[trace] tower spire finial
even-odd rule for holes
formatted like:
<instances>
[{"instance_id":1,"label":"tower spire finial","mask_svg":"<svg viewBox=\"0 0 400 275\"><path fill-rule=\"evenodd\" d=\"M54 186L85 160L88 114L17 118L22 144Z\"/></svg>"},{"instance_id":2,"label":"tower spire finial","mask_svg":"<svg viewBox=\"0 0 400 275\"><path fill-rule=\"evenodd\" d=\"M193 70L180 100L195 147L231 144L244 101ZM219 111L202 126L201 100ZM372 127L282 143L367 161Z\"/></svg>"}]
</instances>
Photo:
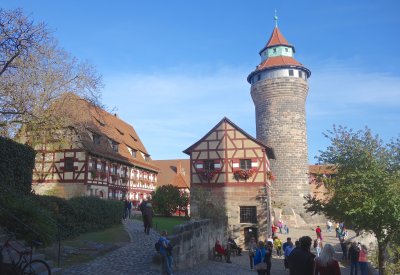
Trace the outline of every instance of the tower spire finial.
<instances>
[{"instance_id":1,"label":"tower spire finial","mask_svg":"<svg viewBox=\"0 0 400 275\"><path fill-rule=\"evenodd\" d=\"M275 14L274 19L275 23L275 27L278 27L278 20L277 11L275 8Z\"/></svg>"}]
</instances>

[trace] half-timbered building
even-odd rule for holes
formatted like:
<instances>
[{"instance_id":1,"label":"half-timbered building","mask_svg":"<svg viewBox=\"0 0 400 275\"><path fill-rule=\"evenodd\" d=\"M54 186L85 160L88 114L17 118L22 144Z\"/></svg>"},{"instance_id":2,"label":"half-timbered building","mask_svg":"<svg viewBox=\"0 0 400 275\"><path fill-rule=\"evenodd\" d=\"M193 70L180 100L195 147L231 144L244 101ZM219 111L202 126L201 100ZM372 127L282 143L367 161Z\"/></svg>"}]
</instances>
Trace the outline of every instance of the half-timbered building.
<instances>
[{"instance_id":1,"label":"half-timbered building","mask_svg":"<svg viewBox=\"0 0 400 275\"><path fill-rule=\"evenodd\" d=\"M133 201L138 201L149 196L151 192L155 190L157 179L158 169L151 160L150 156L133 127L114 115L73 94L68 94L55 104L57 110L69 118L69 127L62 132L64 137L68 131L68 142L56 140L46 140L34 146L37 153L35 169L33 175L33 188L36 193L54 195L67 198L79 196L97 196L103 198L121 199L126 198ZM25 136L26 141L29 141L31 133L27 132Z\"/></svg>"},{"instance_id":2,"label":"half-timbered building","mask_svg":"<svg viewBox=\"0 0 400 275\"><path fill-rule=\"evenodd\" d=\"M271 223L270 186L273 175L270 169L270 159L274 157L273 149L251 136L227 118L223 118L219 123L197 142L183 152L190 155L190 166L191 187L207 188L220 200L224 202L227 211L228 223L228 232L242 244L247 242L251 236L265 236L269 230ZM196 217L196 202L192 200L192 216Z\"/></svg>"}]
</instances>

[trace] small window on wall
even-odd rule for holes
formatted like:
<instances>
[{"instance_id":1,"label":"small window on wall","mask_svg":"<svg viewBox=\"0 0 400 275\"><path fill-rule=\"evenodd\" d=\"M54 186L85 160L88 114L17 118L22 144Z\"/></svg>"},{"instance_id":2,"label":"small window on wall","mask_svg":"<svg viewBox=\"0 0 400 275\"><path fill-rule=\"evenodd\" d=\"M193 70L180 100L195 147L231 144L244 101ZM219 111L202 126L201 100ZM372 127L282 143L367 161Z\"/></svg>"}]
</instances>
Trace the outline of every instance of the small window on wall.
<instances>
[{"instance_id":1,"label":"small window on wall","mask_svg":"<svg viewBox=\"0 0 400 275\"><path fill-rule=\"evenodd\" d=\"M257 211L256 206L240 206L240 223L257 223Z\"/></svg>"},{"instance_id":2,"label":"small window on wall","mask_svg":"<svg viewBox=\"0 0 400 275\"><path fill-rule=\"evenodd\" d=\"M257 75L257 81L260 81L261 79L261 75L259 75L261 74Z\"/></svg>"},{"instance_id":3,"label":"small window on wall","mask_svg":"<svg viewBox=\"0 0 400 275\"><path fill-rule=\"evenodd\" d=\"M66 158L65 157L64 170L64 171L69 172L74 171L74 159L70 157Z\"/></svg>"},{"instance_id":4,"label":"small window on wall","mask_svg":"<svg viewBox=\"0 0 400 275\"><path fill-rule=\"evenodd\" d=\"M240 162L240 169L244 170L248 170L252 168L251 165L251 159L241 159Z\"/></svg>"},{"instance_id":5,"label":"small window on wall","mask_svg":"<svg viewBox=\"0 0 400 275\"><path fill-rule=\"evenodd\" d=\"M100 135L93 133L92 135L93 143L97 145L100 144L100 137L101 139Z\"/></svg>"},{"instance_id":6,"label":"small window on wall","mask_svg":"<svg viewBox=\"0 0 400 275\"><path fill-rule=\"evenodd\" d=\"M299 77L299 78L303 78L303 76L302 71L298 71Z\"/></svg>"},{"instance_id":7,"label":"small window on wall","mask_svg":"<svg viewBox=\"0 0 400 275\"><path fill-rule=\"evenodd\" d=\"M204 170L214 170L215 168L214 164L214 160L204 160L203 164Z\"/></svg>"},{"instance_id":8,"label":"small window on wall","mask_svg":"<svg viewBox=\"0 0 400 275\"><path fill-rule=\"evenodd\" d=\"M288 48L285 48L285 52L288 52Z\"/></svg>"},{"instance_id":9,"label":"small window on wall","mask_svg":"<svg viewBox=\"0 0 400 275\"><path fill-rule=\"evenodd\" d=\"M294 71L293 70L289 70L289 76L294 76Z\"/></svg>"}]
</instances>

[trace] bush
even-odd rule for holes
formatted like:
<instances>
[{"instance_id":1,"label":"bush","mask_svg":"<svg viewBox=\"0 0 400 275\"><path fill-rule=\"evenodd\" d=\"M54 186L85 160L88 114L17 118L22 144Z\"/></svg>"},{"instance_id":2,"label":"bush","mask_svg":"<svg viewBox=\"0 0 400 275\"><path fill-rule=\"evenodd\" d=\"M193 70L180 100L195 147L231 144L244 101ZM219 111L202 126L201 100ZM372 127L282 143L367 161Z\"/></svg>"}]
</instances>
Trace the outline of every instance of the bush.
<instances>
[{"instance_id":1,"label":"bush","mask_svg":"<svg viewBox=\"0 0 400 275\"><path fill-rule=\"evenodd\" d=\"M27 195L22 195L11 192L2 192L0 195L0 226L6 228L10 231L15 232L18 239L23 239L28 242L34 240L38 240L42 242L46 245L52 243L55 239L57 231L57 228L55 224L51 222L52 216L51 212L40 206L33 196Z\"/></svg>"},{"instance_id":2,"label":"bush","mask_svg":"<svg viewBox=\"0 0 400 275\"><path fill-rule=\"evenodd\" d=\"M68 237L75 236L80 234L104 229L120 223L123 210L123 203L119 201L105 200L95 197L79 197L68 200L52 196L37 196L38 201L40 202L41 206L49 210L53 215L54 220L60 225L61 233L61 237L64 239Z\"/></svg>"},{"instance_id":3,"label":"bush","mask_svg":"<svg viewBox=\"0 0 400 275\"><path fill-rule=\"evenodd\" d=\"M8 188L14 189L16 192L20 192L24 194L28 194L31 192L32 176L32 172L34 168L35 156L35 151L30 147L13 141L4 137L0 137L0 185L1 189Z\"/></svg>"}]
</instances>

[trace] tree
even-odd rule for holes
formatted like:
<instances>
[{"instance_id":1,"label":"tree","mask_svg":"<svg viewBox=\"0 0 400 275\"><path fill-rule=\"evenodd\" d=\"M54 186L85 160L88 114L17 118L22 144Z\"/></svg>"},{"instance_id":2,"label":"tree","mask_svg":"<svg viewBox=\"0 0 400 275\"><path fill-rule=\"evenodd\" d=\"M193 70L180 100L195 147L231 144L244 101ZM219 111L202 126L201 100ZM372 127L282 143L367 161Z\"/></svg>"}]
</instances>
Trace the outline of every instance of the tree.
<instances>
[{"instance_id":1,"label":"tree","mask_svg":"<svg viewBox=\"0 0 400 275\"><path fill-rule=\"evenodd\" d=\"M65 128L68 123L59 116L55 116L49 107L66 93L74 93L96 104L99 102L99 89L102 85L100 77L92 66L86 62L79 62L58 46L56 41L44 23L35 24L33 20L23 14L22 9L10 10L0 9L0 136L13 137L24 125L32 131L45 128L60 129ZM35 131L39 134L43 131Z\"/></svg>"},{"instance_id":2,"label":"tree","mask_svg":"<svg viewBox=\"0 0 400 275\"><path fill-rule=\"evenodd\" d=\"M161 213L166 216L169 216L177 210L180 203L181 202L181 198L179 189L175 186L174 186L170 184L169 185L165 185L158 187L157 188L152 194L152 200L153 206L155 210L157 213Z\"/></svg>"},{"instance_id":3,"label":"tree","mask_svg":"<svg viewBox=\"0 0 400 275\"><path fill-rule=\"evenodd\" d=\"M320 151L319 162L330 165L330 169L335 170L335 177L321 177L327 190L325 201L308 195L306 206L312 214L321 213L335 220L344 221L348 226L357 230L366 230L374 233L378 243L378 259L379 271L381 275L385 275L385 252L389 243L400 235L400 198L399 194L400 188L400 139L395 140L388 144L384 144L378 135L374 136L369 128L355 132L342 126L334 127L332 131L328 131L325 135L332 144L324 151Z\"/></svg>"}]
</instances>

